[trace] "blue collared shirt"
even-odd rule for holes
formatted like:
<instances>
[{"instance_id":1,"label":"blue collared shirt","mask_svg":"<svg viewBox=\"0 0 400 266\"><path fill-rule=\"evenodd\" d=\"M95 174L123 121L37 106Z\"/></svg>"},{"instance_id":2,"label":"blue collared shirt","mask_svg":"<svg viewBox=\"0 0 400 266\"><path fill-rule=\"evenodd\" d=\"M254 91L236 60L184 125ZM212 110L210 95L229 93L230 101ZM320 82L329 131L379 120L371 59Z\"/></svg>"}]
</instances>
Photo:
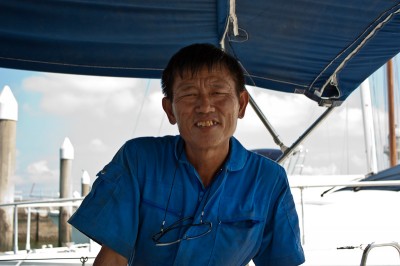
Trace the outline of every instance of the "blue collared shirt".
<instances>
[{"instance_id":1,"label":"blue collared shirt","mask_svg":"<svg viewBox=\"0 0 400 266\"><path fill-rule=\"evenodd\" d=\"M299 265L304 262L304 256L299 237L299 228L297 214L284 169L273 161L248 151L232 136L230 143L230 153L225 163L208 187L204 187L197 172L187 159L180 136L168 136L157 138L148 137L130 140L121 148L110 163L99 173L91 191L69 222L92 239L116 251L132 261L132 265L246 265L252 258L256 265ZM153 235L160 231L164 215L167 226L184 217L193 216L195 223L199 223L204 210L203 220L213 223L211 232L201 237L190 240L184 240L177 244L165 246L156 246L152 239ZM174 229L175 238L198 234L199 227L190 227L187 231Z\"/></svg>"}]
</instances>

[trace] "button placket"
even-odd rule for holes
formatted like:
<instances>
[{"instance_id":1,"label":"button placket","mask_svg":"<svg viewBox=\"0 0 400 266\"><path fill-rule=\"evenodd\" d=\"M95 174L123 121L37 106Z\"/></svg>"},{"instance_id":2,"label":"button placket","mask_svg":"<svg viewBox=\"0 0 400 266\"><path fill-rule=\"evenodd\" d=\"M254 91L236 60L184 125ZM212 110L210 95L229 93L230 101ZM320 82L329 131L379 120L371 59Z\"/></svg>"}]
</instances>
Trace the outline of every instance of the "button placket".
<instances>
[{"instance_id":1,"label":"button placket","mask_svg":"<svg viewBox=\"0 0 400 266\"><path fill-rule=\"evenodd\" d=\"M199 194L198 201L201 202L204 196L204 191L200 191Z\"/></svg>"}]
</instances>

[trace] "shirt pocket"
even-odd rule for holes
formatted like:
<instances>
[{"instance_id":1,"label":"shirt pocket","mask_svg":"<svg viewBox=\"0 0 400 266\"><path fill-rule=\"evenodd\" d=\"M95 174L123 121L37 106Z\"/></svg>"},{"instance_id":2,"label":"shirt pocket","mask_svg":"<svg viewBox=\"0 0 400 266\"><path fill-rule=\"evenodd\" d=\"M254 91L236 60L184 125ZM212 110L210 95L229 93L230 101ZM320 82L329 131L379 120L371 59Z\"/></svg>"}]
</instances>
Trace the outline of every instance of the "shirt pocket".
<instances>
[{"instance_id":1,"label":"shirt pocket","mask_svg":"<svg viewBox=\"0 0 400 266\"><path fill-rule=\"evenodd\" d=\"M246 217L221 217L219 221L219 235L225 240L234 245L234 247L241 248L245 246L253 246L257 241L261 235L262 229L264 222L262 219L255 217L250 216Z\"/></svg>"},{"instance_id":2,"label":"shirt pocket","mask_svg":"<svg viewBox=\"0 0 400 266\"><path fill-rule=\"evenodd\" d=\"M219 211L217 234L214 252L215 252L215 256L220 257L218 261L228 261L232 263L231 265L244 265L256 254L262 238L262 234L265 222L265 219L253 211L255 210L249 206L250 209L245 210L238 207L223 208L223 204Z\"/></svg>"}]
</instances>

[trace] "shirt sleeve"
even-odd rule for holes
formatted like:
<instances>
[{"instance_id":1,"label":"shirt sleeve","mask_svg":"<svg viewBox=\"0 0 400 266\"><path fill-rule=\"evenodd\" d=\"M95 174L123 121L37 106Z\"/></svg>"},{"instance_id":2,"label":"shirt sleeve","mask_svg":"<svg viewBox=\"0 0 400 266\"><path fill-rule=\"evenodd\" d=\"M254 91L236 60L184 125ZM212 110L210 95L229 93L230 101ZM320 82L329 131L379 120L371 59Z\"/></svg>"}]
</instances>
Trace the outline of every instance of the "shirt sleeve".
<instances>
[{"instance_id":1,"label":"shirt sleeve","mask_svg":"<svg viewBox=\"0 0 400 266\"><path fill-rule=\"evenodd\" d=\"M138 216L140 193L138 187L137 179L129 174L124 168L115 162L111 162L99 173L97 178L94 183L91 191L85 198L80 206L69 220L69 223L93 240L112 249L123 256L128 259L130 256L135 244L138 230Z\"/></svg>"},{"instance_id":2,"label":"shirt sleeve","mask_svg":"<svg viewBox=\"0 0 400 266\"><path fill-rule=\"evenodd\" d=\"M278 198L277 206L271 220L266 225L264 231L261 247L257 255L253 260L256 265L269 266L293 266L302 264L305 260L303 251L300 240L300 235L299 222L293 198L286 178L286 174L284 174L284 183Z\"/></svg>"}]
</instances>

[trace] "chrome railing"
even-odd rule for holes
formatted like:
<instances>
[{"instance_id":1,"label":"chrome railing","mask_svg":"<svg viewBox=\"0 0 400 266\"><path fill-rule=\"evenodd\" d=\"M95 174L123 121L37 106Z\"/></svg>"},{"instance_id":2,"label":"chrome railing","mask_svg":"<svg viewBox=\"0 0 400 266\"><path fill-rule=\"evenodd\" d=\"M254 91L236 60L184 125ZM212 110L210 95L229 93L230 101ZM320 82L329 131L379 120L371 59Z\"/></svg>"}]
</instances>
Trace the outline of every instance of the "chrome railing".
<instances>
[{"instance_id":1,"label":"chrome railing","mask_svg":"<svg viewBox=\"0 0 400 266\"><path fill-rule=\"evenodd\" d=\"M26 201L17 202L4 204L0 204L0 208L10 207L14 207L14 245L13 250L16 254L18 250L18 208L27 208L27 228L26 249L30 250L30 218L31 208L65 207L69 206L74 207L78 207L84 198L76 198L58 199L48 200ZM300 189L300 194L302 218L301 223L302 229L302 238L304 241L304 211L303 190L308 188L329 187L369 187L400 186L400 181L366 181L362 182L332 182L326 183L306 182L308 183L291 182L289 186L293 189ZM368 245L364 252L361 265L365 265L369 251L373 248L382 246L384 244L373 244ZM394 241L390 246L394 247L400 252L400 246Z\"/></svg>"},{"instance_id":2,"label":"chrome railing","mask_svg":"<svg viewBox=\"0 0 400 266\"><path fill-rule=\"evenodd\" d=\"M303 190L310 188L323 188L323 187L339 189L349 187L355 188L362 187L389 187L398 186L400 189L400 181L365 181L361 182L357 181L351 181L349 182L313 182L306 182L302 183L298 182L291 182L289 186L293 189L297 189L296 188L300 190L301 225L302 229L301 232L302 244L306 243L305 242L305 232L304 209ZM371 249L378 247L394 247L398 251L400 256L400 247L399 243L395 242L388 243L383 243L379 244L375 243L368 244L363 253L360 266L365 266L366 264L368 255Z\"/></svg>"},{"instance_id":3,"label":"chrome railing","mask_svg":"<svg viewBox=\"0 0 400 266\"><path fill-rule=\"evenodd\" d=\"M289 186L293 189L297 189L296 188L300 190L300 208L301 216L302 240L302 244L305 244L305 231L304 206L303 193L304 189L311 188L316 188L329 187L334 188L357 187L385 187L400 186L400 181L394 181L365 181L361 182L357 181L343 182L325 182L327 183L319 182L303 182L305 183L297 182L291 182Z\"/></svg>"},{"instance_id":4,"label":"chrome railing","mask_svg":"<svg viewBox=\"0 0 400 266\"><path fill-rule=\"evenodd\" d=\"M374 248L379 247L391 247L395 248L398 252L400 258L400 247L399 243L395 242L392 242L388 243L372 243L370 244L364 249L362 258L360 266L366 266L366 264L369 252Z\"/></svg>"},{"instance_id":5,"label":"chrome railing","mask_svg":"<svg viewBox=\"0 0 400 266\"><path fill-rule=\"evenodd\" d=\"M0 204L0 208L14 208L13 229L13 251L15 255L18 250L18 208L27 208L27 221L26 244L26 250L30 250L30 230L31 212L31 208L38 208L61 207L77 207L82 203L83 198L67 198L47 200L24 201L2 204Z\"/></svg>"}]
</instances>

